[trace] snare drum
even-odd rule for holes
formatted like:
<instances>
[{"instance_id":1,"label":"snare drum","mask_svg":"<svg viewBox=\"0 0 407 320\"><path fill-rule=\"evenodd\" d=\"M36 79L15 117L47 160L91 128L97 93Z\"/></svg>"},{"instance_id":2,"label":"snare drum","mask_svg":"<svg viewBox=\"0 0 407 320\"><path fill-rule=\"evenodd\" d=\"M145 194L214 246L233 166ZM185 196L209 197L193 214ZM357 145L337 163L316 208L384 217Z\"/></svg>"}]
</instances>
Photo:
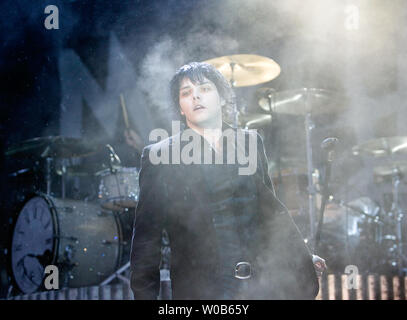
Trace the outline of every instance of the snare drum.
<instances>
[{"instance_id":1,"label":"snare drum","mask_svg":"<svg viewBox=\"0 0 407 320\"><path fill-rule=\"evenodd\" d=\"M11 256L12 270L15 282L23 293L32 293L42 288L44 280L44 268L48 265L56 265L59 270L59 287L76 287L96 285L115 272L121 265L125 263L123 254L130 245L130 241L124 241L121 224L116 214L102 211L98 204L75 200L54 198L44 195L34 197L25 204L17 219L13 235Z\"/></svg>"},{"instance_id":2,"label":"snare drum","mask_svg":"<svg viewBox=\"0 0 407 320\"><path fill-rule=\"evenodd\" d=\"M109 210L121 212L126 208L133 208L137 206L139 194L139 174L137 168L131 168L121 167L113 170L108 169L99 173L100 177L100 180L98 197L101 202L102 207Z\"/></svg>"}]
</instances>

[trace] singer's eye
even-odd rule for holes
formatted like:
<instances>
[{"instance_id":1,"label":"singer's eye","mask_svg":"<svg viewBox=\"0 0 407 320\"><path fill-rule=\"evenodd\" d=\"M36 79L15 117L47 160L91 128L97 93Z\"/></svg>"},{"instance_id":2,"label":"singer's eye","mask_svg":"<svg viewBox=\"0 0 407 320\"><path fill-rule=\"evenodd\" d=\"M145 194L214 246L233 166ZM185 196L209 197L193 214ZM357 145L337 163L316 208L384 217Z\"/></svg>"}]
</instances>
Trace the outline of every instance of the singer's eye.
<instances>
[{"instance_id":1,"label":"singer's eye","mask_svg":"<svg viewBox=\"0 0 407 320\"><path fill-rule=\"evenodd\" d=\"M191 91L192 90L185 90L181 92L181 97L186 97L190 95Z\"/></svg>"}]
</instances>

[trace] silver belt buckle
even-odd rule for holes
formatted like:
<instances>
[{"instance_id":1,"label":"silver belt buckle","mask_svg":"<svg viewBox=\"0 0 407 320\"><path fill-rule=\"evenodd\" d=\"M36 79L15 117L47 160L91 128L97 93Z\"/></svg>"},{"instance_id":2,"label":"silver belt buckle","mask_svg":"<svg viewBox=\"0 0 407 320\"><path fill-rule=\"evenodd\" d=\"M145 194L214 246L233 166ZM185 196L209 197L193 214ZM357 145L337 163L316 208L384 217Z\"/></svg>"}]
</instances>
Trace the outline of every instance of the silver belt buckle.
<instances>
[{"instance_id":1,"label":"silver belt buckle","mask_svg":"<svg viewBox=\"0 0 407 320\"><path fill-rule=\"evenodd\" d=\"M236 264L235 271L235 277L239 279L249 279L251 276L251 264L248 262L239 262Z\"/></svg>"}]
</instances>

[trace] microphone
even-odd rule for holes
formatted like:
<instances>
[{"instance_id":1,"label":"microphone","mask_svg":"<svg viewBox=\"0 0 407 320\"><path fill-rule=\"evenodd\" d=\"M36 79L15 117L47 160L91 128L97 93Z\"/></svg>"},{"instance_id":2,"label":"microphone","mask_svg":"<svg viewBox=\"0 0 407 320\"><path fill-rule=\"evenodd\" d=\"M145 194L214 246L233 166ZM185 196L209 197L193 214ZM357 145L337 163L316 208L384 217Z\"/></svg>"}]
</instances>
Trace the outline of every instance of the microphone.
<instances>
[{"instance_id":1,"label":"microphone","mask_svg":"<svg viewBox=\"0 0 407 320\"><path fill-rule=\"evenodd\" d=\"M328 185L330 178L331 168L331 164L334 159L334 151L338 142L339 142L339 139L335 137L328 137L323 140L321 144L321 148L324 152L326 156L325 157L324 161L325 165L325 180L323 184L323 188L325 192L328 192Z\"/></svg>"},{"instance_id":2,"label":"microphone","mask_svg":"<svg viewBox=\"0 0 407 320\"><path fill-rule=\"evenodd\" d=\"M115 152L113 148L110 144L108 144L105 146L109 149L110 159L110 167L113 172L113 165L120 165L121 163L120 159L116 153Z\"/></svg>"},{"instance_id":3,"label":"microphone","mask_svg":"<svg viewBox=\"0 0 407 320\"><path fill-rule=\"evenodd\" d=\"M335 137L328 137L323 140L321 144L321 149L325 151L327 154L327 158L325 159L329 162L332 162L334 157L334 150L336 146L339 141L339 139Z\"/></svg>"},{"instance_id":4,"label":"microphone","mask_svg":"<svg viewBox=\"0 0 407 320\"><path fill-rule=\"evenodd\" d=\"M321 186L322 192L321 206L319 211L319 215L320 214L316 233L315 238L314 250L317 251L319 247L319 244L322 230L324 214L326 203L328 199L329 195L329 183L331 172L331 164L333 160L334 156L334 150L339 139L335 137L328 137L323 140L321 144L321 149L326 153L325 166L325 178Z\"/></svg>"}]
</instances>

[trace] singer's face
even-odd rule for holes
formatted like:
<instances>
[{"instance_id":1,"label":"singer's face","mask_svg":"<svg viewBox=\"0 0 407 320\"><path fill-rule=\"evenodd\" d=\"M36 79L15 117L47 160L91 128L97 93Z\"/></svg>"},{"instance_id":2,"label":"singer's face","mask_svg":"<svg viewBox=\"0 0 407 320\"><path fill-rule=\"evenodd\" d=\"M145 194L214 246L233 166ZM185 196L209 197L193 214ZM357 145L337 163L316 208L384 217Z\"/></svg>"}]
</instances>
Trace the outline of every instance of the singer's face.
<instances>
[{"instance_id":1,"label":"singer's face","mask_svg":"<svg viewBox=\"0 0 407 320\"><path fill-rule=\"evenodd\" d=\"M199 83L194 83L188 78L184 78L180 85L179 96L179 102L181 114L185 116L188 126L209 127L222 121L222 105L224 101L220 96L215 84L211 81L205 78Z\"/></svg>"}]
</instances>

